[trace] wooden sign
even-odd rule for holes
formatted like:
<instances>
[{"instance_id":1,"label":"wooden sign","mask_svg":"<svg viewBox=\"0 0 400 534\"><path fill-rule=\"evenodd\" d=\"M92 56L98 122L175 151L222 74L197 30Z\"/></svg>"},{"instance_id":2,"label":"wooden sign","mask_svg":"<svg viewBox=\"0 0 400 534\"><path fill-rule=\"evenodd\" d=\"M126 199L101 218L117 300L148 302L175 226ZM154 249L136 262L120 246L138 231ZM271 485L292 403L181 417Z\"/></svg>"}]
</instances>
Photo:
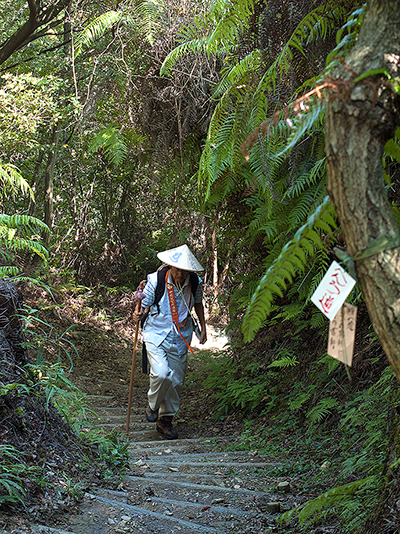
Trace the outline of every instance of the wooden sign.
<instances>
[{"instance_id":1,"label":"wooden sign","mask_svg":"<svg viewBox=\"0 0 400 534\"><path fill-rule=\"evenodd\" d=\"M333 320L349 295L356 282L336 261L333 261L327 272L318 286L311 298L311 300L324 314L329 320Z\"/></svg>"},{"instance_id":2,"label":"wooden sign","mask_svg":"<svg viewBox=\"0 0 400 534\"><path fill-rule=\"evenodd\" d=\"M358 308L346 302L334 318L330 322L329 328L328 349L327 351L328 355L350 366L352 365L352 361L354 348L357 309Z\"/></svg>"}]
</instances>

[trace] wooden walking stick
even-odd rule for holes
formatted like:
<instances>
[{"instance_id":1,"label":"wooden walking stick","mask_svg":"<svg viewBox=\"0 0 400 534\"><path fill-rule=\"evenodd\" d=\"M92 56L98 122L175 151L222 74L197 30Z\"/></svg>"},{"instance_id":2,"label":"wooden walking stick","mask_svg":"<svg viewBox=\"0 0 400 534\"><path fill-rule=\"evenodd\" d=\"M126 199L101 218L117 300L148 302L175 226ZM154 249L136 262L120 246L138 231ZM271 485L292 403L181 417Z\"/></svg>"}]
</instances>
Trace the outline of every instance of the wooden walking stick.
<instances>
[{"instance_id":1,"label":"wooden walking stick","mask_svg":"<svg viewBox=\"0 0 400 534\"><path fill-rule=\"evenodd\" d=\"M132 395L134 375L135 363L137 349L139 328L139 322L137 322L135 326L135 331L133 352L132 359L131 371L128 401L126 432L127 436L129 433L129 428L130 418L132 399ZM135 296L137 300L135 311L139 313L141 308L141 301L144 297L143 292L144 282L142 281L136 291Z\"/></svg>"}]
</instances>

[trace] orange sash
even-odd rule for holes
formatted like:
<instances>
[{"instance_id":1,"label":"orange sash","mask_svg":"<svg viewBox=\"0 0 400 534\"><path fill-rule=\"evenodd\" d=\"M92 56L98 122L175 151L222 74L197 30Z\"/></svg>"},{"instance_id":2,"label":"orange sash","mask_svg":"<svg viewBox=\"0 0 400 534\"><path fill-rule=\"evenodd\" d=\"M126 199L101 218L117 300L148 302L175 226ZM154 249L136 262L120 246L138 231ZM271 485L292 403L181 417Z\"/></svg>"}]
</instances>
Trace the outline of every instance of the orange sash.
<instances>
[{"instance_id":1,"label":"orange sash","mask_svg":"<svg viewBox=\"0 0 400 534\"><path fill-rule=\"evenodd\" d=\"M189 350L193 353L192 349L186 341L183 336L180 330L180 327L185 326L187 321L187 315L183 324L179 324L179 317L174 290L174 286L168 281L170 270L168 270L165 279L166 285L169 301L171 312L172 319L181 337ZM181 298L184 298L183 293Z\"/></svg>"}]
</instances>

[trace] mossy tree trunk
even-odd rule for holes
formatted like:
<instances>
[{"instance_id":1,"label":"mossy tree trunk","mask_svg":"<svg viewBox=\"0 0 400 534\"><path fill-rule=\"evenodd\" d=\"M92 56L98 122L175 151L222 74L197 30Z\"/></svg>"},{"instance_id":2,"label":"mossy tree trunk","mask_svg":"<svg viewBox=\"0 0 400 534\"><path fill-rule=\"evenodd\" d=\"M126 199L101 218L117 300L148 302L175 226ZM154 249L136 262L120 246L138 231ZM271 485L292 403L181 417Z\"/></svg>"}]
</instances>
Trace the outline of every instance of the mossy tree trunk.
<instances>
[{"instance_id":1,"label":"mossy tree trunk","mask_svg":"<svg viewBox=\"0 0 400 534\"><path fill-rule=\"evenodd\" d=\"M337 68L332 78L349 83L343 85L340 97L333 89L327 101L326 134L326 149L328 160L328 191L334 203L344 234L348 253L352 256L368 245L371 240L392 232L398 232L386 194L382 158L386 142L394 136L395 130L400 123L400 99L383 75L376 73L376 69L385 69L394 77L399 76L400 60L400 0L368 0L366 13L357 43L343 64ZM374 255L356 262L357 277L364 296L372 323L395 374L400 382L400 247L382 251ZM375 71L366 79L354 84L356 76L371 71Z\"/></svg>"}]
</instances>

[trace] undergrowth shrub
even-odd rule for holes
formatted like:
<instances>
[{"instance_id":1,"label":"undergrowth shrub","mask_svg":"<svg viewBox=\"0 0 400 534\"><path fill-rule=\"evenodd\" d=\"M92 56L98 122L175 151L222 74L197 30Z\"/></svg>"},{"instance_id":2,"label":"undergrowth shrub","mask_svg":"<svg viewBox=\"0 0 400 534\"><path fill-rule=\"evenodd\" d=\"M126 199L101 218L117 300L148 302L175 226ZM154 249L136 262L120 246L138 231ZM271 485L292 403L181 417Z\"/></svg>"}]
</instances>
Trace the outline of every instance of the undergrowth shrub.
<instances>
[{"instance_id":1,"label":"undergrowth shrub","mask_svg":"<svg viewBox=\"0 0 400 534\"><path fill-rule=\"evenodd\" d=\"M390 500L390 496L398 489L399 480L399 433L398 429L399 417L396 408L400 402L400 386L394 376L392 369L388 367L374 386L356 396L345 404L339 426L341 437L340 449L341 453L341 470L338 480L342 481L341 485L332 488L306 503L283 514L281 522L290 522L295 516L303 528L302 532L308 532L307 528L333 516L337 517L343 533L360 534L366 532L368 528L379 525L379 518L384 508Z\"/></svg>"},{"instance_id":2,"label":"undergrowth shrub","mask_svg":"<svg viewBox=\"0 0 400 534\"><path fill-rule=\"evenodd\" d=\"M43 363L39 365L29 366L38 380L31 385L36 389L36 393L44 397L47 410L52 402L66 422L77 434L81 440L97 448L100 460L106 462L108 467L104 474L106 479L113 476L113 470L119 471L128 465L128 441L124 439L116 432L107 433L96 425L98 416L89 406L84 393L69 380L67 374L60 363L53 364Z\"/></svg>"},{"instance_id":3,"label":"undergrowth shrub","mask_svg":"<svg viewBox=\"0 0 400 534\"><path fill-rule=\"evenodd\" d=\"M272 474L278 476L289 475L295 477L297 486L315 497L302 505L285 513L282 519L298 532L309 533L319 526L336 524L335 531L345 534L381 533L381 517L390 517L397 508L392 504L400 487L399 467L400 463L399 452L400 385L396 380L368 323L365 319L359 326L358 335L352 369L346 370L345 366L325 353L326 335L309 329L299 334L296 325L275 325L259 335L257 342L234 350L217 361L213 360L203 387L212 391L215 402L215 417L222 417L238 411L245 418L240 444L235 446L241 449L256 449L265 454L278 455L284 472ZM386 532L395 533L388 526Z\"/></svg>"},{"instance_id":4,"label":"undergrowth shrub","mask_svg":"<svg viewBox=\"0 0 400 534\"><path fill-rule=\"evenodd\" d=\"M26 478L32 476L39 469L33 466L27 467L24 456L20 451L13 446L8 444L0 444L0 506L5 503L20 503L25 506L25 502L26 492L24 486Z\"/></svg>"}]
</instances>

